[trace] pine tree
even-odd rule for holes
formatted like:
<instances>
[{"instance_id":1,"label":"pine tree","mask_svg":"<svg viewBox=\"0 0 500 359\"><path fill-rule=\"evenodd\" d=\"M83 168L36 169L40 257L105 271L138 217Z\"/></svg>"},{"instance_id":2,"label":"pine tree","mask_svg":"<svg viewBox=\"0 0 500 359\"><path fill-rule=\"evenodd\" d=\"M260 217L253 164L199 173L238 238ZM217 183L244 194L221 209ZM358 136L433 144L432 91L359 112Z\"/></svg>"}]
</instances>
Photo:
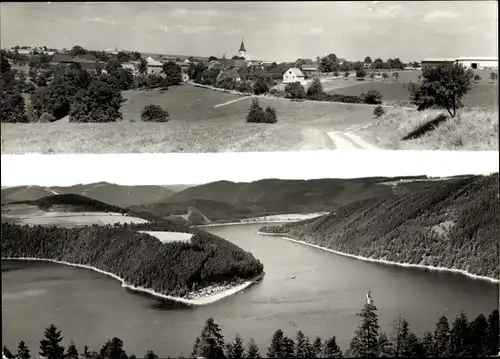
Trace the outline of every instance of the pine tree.
<instances>
[{"instance_id":1,"label":"pine tree","mask_svg":"<svg viewBox=\"0 0 500 359\"><path fill-rule=\"evenodd\" d=\"M135 354L131 354L128 358L129 359L137 359L137 358Z\"/></svg>"},{"instance_id":2,"label":"pine tree","mask_svg":"<svg viewBox=\"0 0 500 359\"><path fill-rule=\"evenodd\" d=\"M379 332L378 317L376 313L377 307L372 303L366 303L362 311L358 315L362 318L362 322L356 331L355 335L350 344L350 354L357 357L374 357L378 356L379 342Z\"/></svg>"},{"instance_id":3,"label":"pine tree","mask_svg":"<svg viewBox=\"0 0 500 359\"><path fill-rule=\"evenodd\" d=\"M403 349L404 343L409 333L409 325L405 318L400 314L399 314L394 324L393 339L392 338L393 346L393 356L398 359L401 355Z\"/></svg>"},{"instance_id":4,"label":"pine tree","mask_svg":"<svg viewBox=\"0 0 500 359\"><path fill-rule=\"evenodd\" d=\"M243 342L240 336L237 334L235 338L233 343L229 343L227 344L226 357L229 359L240 359L244 357L244 351Z\"/></svg>"},{"instance_id":5,"label":"pine tree","mask_svg":"<svg viewBox=\"0 0 500 359\"><path fill-rule=\"evenodd\" d=\"M486 355L497 355L499 352L499 335L500 337L499 328L499 310L495 310L488 316L488 326L486 338Z\"/></svg>"},{"instance_id":6,"label":"pine tree","mask_svg":"<svg viewBox=\"0 0 500 359\"><path fill-rule=\"evenodd\" d=\"M309 337L306 337L305 350L305 357L308 358L312 358L316 357L316 350L313 344L312 342L311 344Z\"/></svg>"},{"instance_id":7,"label":"pine tree","mask_svg":"<svg viewBox=\"0 0 500 359\"><path fill-rule=\"evenodd\" d=\"M447 317L441 316L436 324L436 327L434 333L434 342L435 344L434 348L435 352L434 354L438 357L449 357L450 333L449 326Z\"/></svg>"},{"instance_id":8,"label":"pine tree","mask_svg":"<svg viewBox=\"0 0 500 359\"><path fill-rule=\"evenodd\" d=\"M200 336L195 343L195 347L193 348L193 352L196 356L200 356L204 357L208 359L223 358L225 357L224 352L225 344L223 335L219 326L215 323L213 318L211 316L205 323Z\"/></svg>"},{"instance_id":9,"label":"pine tree","mask_svg":"<svg viewBox=\"0 0 500 359\"><path fill-rule=\"evenodd\" d=\"M454 321L451 328L450 333L450 355L455 358L464 357L470 357L471 351L471 332L469 323L465 313L462 310L457 316Z\"/></svg>"},{"instance_id":10,"label":"pine tree","mask_svg":"<svg viewBox=\"0 0 500 359\"><path fill-rule=\"evenodd\" d=\"M323 348L321 357L324 358L339 358L343 357L342 351L336 342L336 338L337 337L333 336L332 337L326 340L324 345Z\"/></svg>"},{"instance_id":11,"label":"pine tree","mask_svg":"<svg viewBox=\"0 0 500 359\"><path fill-rule=\"evenodd\" d=\"M422 348L422 344L420 343L419 339L414 333L410 332L409 333L405 341L402 353L402 357L407 358L418 358L422 357L424 353Z\"/></svg>"},{"instance_id":12,"label":"pine tree","mask_svg":"<svg viewBox=\"0 0 500 359\"><path fill-rule=\"evenodd\" d=\"M150 350L148 350L144 358L145 359L157 359L159 358L158 355L155 354L154 351Z\"/></svg>"},{"instance_id":13,"label":"pine tree","mask_svg":"<svg viewBox=\"0 0 500 359\"><path fill-rule=\"evenodd\" d=\"M423 334L421 344L422 342L422 349L425 357L436 357L435 350L435 346L433 334L429 332L424 332Z\"/></svg>"},{"instance_id":14,"label":"pine tree","mask_svg":"<svg viewBox=\"0 0 500 359\"><path fill-rule=\"evenodd\" d=\"M254 358L261 358L259 351L259 349L255 342L256 341L252 338L251 337L248 343L246 355L245 357L250 359Z\"/></svg>"},{"instance_id":15,"label":"pine tree","mask_svg":"<svg viewBox=\"0 0 500 359\"><path fill-rule=\"evenodd\" d=\"M18 351L16 357L16 359L30 359L31 357L30 352L24 341L20 341L19 345L18 346Z\"/></svg>"},{"instance_id":16,"label":"pine tree","mask_svg":"<svg viewBox=\"0 0 500 359\"><path fill-rule=\"evenodd\" d=\"M306 351L306 339L302 331L300 329L296 334L295 348L294 353L295 351L295 357L298 358L307 358Z\"/></svg>"},{"instance_id":17,"label":"pine tree","mask_svg":"<svg viewBox=\"0 0 500 359\"><path fill-rule=\"evenodd\" d=\"M283 331L279 328L274 334L272 338L270 346L268 349L267 357L270 358L279 358L283 357L282 354L282 349L283 345L284 335Z\"/></svg>"},{"instance_id":18,"label":"pine tree","mask_svg":"<svg viewBox=\"0 0 500 359\"><path fill-rule=\"evenodd\" d=\"M285 336L283 339L282 354L281 358L293 358L294 356L294 347L295 345L293 339L289 338Z\"/></svg>"},{"instance_id":19,"label":"pine tree","mask_svg":"<svg viewBox=\"0 0 500 359\"><path fill-rule=\"evenodd\" d=\"M323 348L321 338L317 337L316 336L315 342L314 340L313 345L316 358L317 357L321 354Z\"/></svg>"},{"instance_id":20,"label":"pine tree","mask_svg":"<svg viewBox=\"0 0 500 359\"><path fill-rule=\"evenodd\" d=\"M14 359L15 357L9 349L5 346L4 345L2 352L4 356L8 359Z\"/></svg>"},{"instance_id":21,"label":"pine tree","mask_svg":"<svg viewBox=\"0 0 500 359\"><path fill-rule=\"evenodd\" d=\"M60 345L60 344L63 339L62 334L61 336L61 331L56 328L54 324L52 324L45 330L44 334L46 339L42 339L40 342L40 352L39 354L47 359L59 359L63 358L64 354L64 347Z\"/></svg>"},{"instance_id":22,"label":"pine tree","mask_svg":"<svg viewBox=\"0 0 500 359\"><path fill-rule=\"evenodd\" d=\"M471 324L471 356L476 357L482 357L486 356L486 342L485 338L487 337L488 324L487 320L483 314L479 314Z\"/></svg>"},{"instance_id":23,"label":"pine tree","mask_svg":"<svg viewBox=\"0 0 500 359\"><path fill-rule=\"evenodd\" d=\"M101 349L99 354L101 358L112 359L127 359L127 357L126 353L123 348L123 342L119 338L115 337L106 342Z\"/></svg>"},{"instance_id":24,"label":"pine tree","mask_svg":"<svg viewBox=\"0 0 500 359\"><path fill-rule=\"evenodd\" d=\"M264 110L260 107L258 99L254 98L252 101L252 103L246 118L246 121L250 123L264 123L266 120L265 114Z\"/></svg>"},{"instance_id":25,"label":"pine tree","mask_svg":"<svg viewBox=\"0 0 500 359\"><path fill-rule=\"evenodd\" d=\"M393 349L392 344L387 336L385 332L381 332L379 337L378 346L379 356L382 357L393 357Z\"/></svg>"},{"instance_id":26,"label":"pine tree","mask_svg":"<svg viewBox=\"0 0 500 359\"><path fill-rule=\"evenodd\" d=\"M72 340L70 344L68 347L65 359L79 359L78 351L77 351L76 347L73 342Z\"/></svg>"}]
</instances>

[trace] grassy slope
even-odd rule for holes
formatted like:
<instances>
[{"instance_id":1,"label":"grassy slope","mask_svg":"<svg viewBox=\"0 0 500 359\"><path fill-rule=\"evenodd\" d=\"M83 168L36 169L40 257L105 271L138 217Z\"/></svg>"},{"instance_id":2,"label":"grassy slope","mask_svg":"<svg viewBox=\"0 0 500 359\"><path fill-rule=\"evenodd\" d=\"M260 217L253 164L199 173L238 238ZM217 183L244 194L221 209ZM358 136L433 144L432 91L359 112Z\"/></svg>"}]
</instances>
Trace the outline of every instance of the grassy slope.
<instances>
[{"instance_id":1,"label":"grassy slope","mask_svg":"<svg viewBox=\"0 0 500 359\"><path fill-rule=\"evenodd\" d=\"M375 121L369 126L360 130L359 133L369 142L386 149L400 149L404 150L415 149L438 150L498 150L499 146L498 107L496 110L466 109L460 110L455 118L449 118L434 129L425 133L421 137L409 140L404 140L405 136L421 128L441 114L446 114L446 111L428 110L421 112L410 110L401 110L384 115Z\"/></svg>"},{"instance_id":2,"label":"grassy slope","mask_svg":"<svg viewBox=\"0 0 500 359\"><path fill-rule=\"evenodd\" d=\"M499 278L498 258L499 248L498 239L500 235L498 187L498 174L488 176L481 176L450 180L442 183L436 182L431 186L415 192L392 198L361 201L344 207L337 212L320 218L262 230L270 232L285 233L290 237L346 253L404 263L431 265L467 270L474 274Z\"/></svg>"},{"instance_id":3,"label":"grassy slope","mask_svg":"<svg viewBox=\"0 0 500 359\"><path fill-rule=\"evenodd\" d=\"M341 129L353 125L369 123L372 119L372 107L330 103L301 103L280 99L260 99L261 105L265 106L270 105L276 109L279 120L278 124L246 124L245 118L252 99L247 99L214 109L214 104L222 103L234 98L234 95L184 85L181 92L173 87L163 94L158 91L144 92L126 95L131 99L123 107L124 119L139 115L144 102L161 103L171 114L171 121L167 123L122 122L105 124L75 124L71 123L51 124L1 124L2 153L87 153L198 152L247 151L258 151L334 149L334 145L325 132ZM185 101L186 90L189 94L190 101ZM218 100L212 99L215 93Z\"/></svg>"}]
</instances>

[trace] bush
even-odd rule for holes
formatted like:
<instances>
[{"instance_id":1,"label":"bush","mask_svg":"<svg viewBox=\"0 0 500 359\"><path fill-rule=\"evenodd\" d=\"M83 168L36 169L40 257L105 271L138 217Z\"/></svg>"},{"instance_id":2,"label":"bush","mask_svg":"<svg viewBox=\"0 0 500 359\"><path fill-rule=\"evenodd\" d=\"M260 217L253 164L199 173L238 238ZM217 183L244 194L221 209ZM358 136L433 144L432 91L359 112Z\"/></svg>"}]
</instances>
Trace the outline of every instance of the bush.
<instances>
[{"instance_id":1,"label":"bush","mask_svg":"<svg viewBox=\"0 0 500 359\"><path fill-rule=\"evenodd\" d=\"M28 118L25 112L25 103L24 99L20 93L17 89L12 88L8 91L3 92L0 96L0 122L5 123L13 123L20 122L24 123L28 122Z\"/></svg>"},{"instance_id":2,"label":"bush","mask_svg":"<svg viewBox=\"0 0 500 359\"><path fill-rule=\"evenodd\" d=\"M44 123L48 123L56 121L53 115L47 112L45 112L44 111L38 120L38 122Z\"/></svg>"},{"instance_id":3,"label":"bush","mask_svg":"<svg viewBox=\"0 0 500 359\"><path fill-rule=\"evenodd\" d=\"M277 123L277 119L276 110L273 108L269 106L268 106L265 111L264 118L266 123L272 124Z\"/></svg>"},{"instance_id":4,"label":"bush","mask_svg":"<svg viewBox=\"0 0 500 359\"><path fill-rule=\"evenodd\" d=\"M382 75L382 78L385 79L389 78L389 75L388 74L384 72Z\"/></svg>"},{"instance_id":5,"label":"bush","mask_svg":"<svg viewBox=\"0 0 500 359\"><path fill-rule=\"evenodd\" d=\"M321 82L318 78L314 78L312 82L310 87L308 88L307 93L308 98L312 99L315 97L323 97L324 91Z\"/></svg>"},{"instance_id":6,"label":"bush","mask_svg":"<svg viewBox=\"0 0 500 359\"><path fill-rule=\"evenodd\" d=\"M477 73L474 77L474 80L476 83L480 81L481 79L481 78Z\"/></svg>"},{"instance_id":7,"label":"bush","mask_svg":"<svg viewBox=\"0 0 500 359\"><path fill-rule=\"evenodd\" d=\"M304 88L300 83L296 82L295 83L291 83L287 84L285 88L286 98L295 99L305 99L306 97L306 93Z\"/></svg>"},{"instance_id":8,"label":"bush","mask_svg":"<svg viewBox=\"0 0 500 359\"><path fill-rule=\"evenodd\" d=\"M100 123L109 122L113 122L123 117L119 110L124 100L121 94L120 89L100 80L92 81L90 87L78 91L71 105L69 113L70 117L70 122L96 122Z\"/></svg>"},{"instance_id":9,"label":"bush","mask_svg":"<svg viewBox=\"0 0 500 359\"><path fill-rule=\"evenodd\" d=\"M325 101L337 102L348 103L363 103L363 100L358 96L349 95L335 94L325 94Z\"/></svg>"},{"instance_id":10,"label":"bush","mask_svg":"<svg viewBox=\"0 0 500 359\"><path fill-rule=\"evenodd\" d=\"M183 82L182 75L182 71L180 66L178 65L173 61L169 61L163 64L163 72L166 76L168 86L169 85L178 85Z\"/></svg>"},{"instance_id":11,"label":"bush","mask_svg":"<svg viewBox=\"0 0 500 359\"><path fill-rule=\"evenodd\" d=\"M351 74L347 71L343 73L345 74L343 75L345 80L347 80L349 75Z\"/></svg>"},{"instance_id":12,"label":"bush","mask_svg":"<svg viewBox=\"0 0 500 359\"><path fill-rule=\"evenodd\" d=\"M276 96L278 93L279 92L278 89L274 88L270 90L269 93L271 95Z\"/></svg>"},{"instance_id":13,"label":"bush","mask_svg":"<svg viewBox=\"0 0 500 359\"><path fill-rule=\"evenodd\" d=\"M146 81L146 87L149 89L153 89L161 87L164 83L165 81L163 77L159 75L155 74L151 74L147 76Z\"/></svg>"},{"instance_id":14,"label":"bush","mask_svg":"<svg viewBox=\"0 0 500 359\"><path fill-rule=\"evenodd\" d=\"M163 110L160 105L155 105L149 104L151 105L146 105L143 109L141 113L141 120L145 122L167 122L169 119L169 113L165 110Z\"/></svg>"},{"instance_id":15,"label":"bush","mask_svg":"<svg viewBox=\"0 0 500 359\"><path fill-rule=\"evenodd\" d=\"M472 87L473 72L459 64L444 65L433 68L424 68L422 72L423 79L420 85L413 85L409 87L410 91L410 100L416 105L419 111L434 107L441 108L446 108L451 116L455 117L457 109L463 106L461 100L464 96Z\"/></svg>"},{"instance_id":16,"label":"bush","mask_svg":"<svg viewBox=\"0 0 500 359\"><path fill-rule=\"evenodd\" d=\"M252 103L246 118L247 123L262 123L266 122L266 116L263 109L261 108L259 104L258 99L254 98L252 101Z\"/></svg>"},{"instance_id":17,"label":"bush","mask_svg":"<svg viewBox=\"0 0 500 359\"><path fill-rule=\"evenodd\" d=\"M337 71L335 71L333 75L336 77L340 76L339 75L339 72Z\"/></svg>"},{"instance_id":18,"label":"bush","mask_svg":"<svg viewBox=\"0 0 500 359\"><path fill-rule=\"evenodd\" d=\"M269 86L266 80L263 76L258 76L253 86L254 94L258 95L267 93L269 90Z\"/></svg>"},{"instance_id":19,"label":"bush","mask_svg":"<svg viewBox=\"0 0 500 359\"><path fill-rule=\"evenodd\" d=\"M235 90L238 84L237 84L236 80L229 76L223 76L223 77L219 79L216 83L216 87L217 87L228 90Z\"/></svg>"},{"instance_id":20,"label":"bush","mask_svg":"<svg viewBox=\"0 0 500 359\"><path fill-rule=\"evenodd\" d=\"M383 97L381 93L379 91L375 90L370 90L366 93L363 93L360 97L364 103L369 104L381 104L382 102Z\"/></svg>"},{"instance_id":21,"label":"bush","mask_svg":"<svg viewBox=\"0 0 500 359\"><path fill-rule=\"evenodd\" d=\"M247 81L242 81L237 85L237 89L239 92L246 93L251 93L253 90L251 82Z\"/></svg>"},{"instance_id":22,"label":"bush","mask_svg":"<svg viewBox=\"0 0 500 359\"><path fill-rule=\"evenodd\" d=\"M379 118L381 116L385 113L384 109L380 106L378 106L374 109L373 113L375 117L375 118Z\"/></svg>"},{"instance_id":23,"label":"bush","mask_svg":"<svg viewBox=\"0 0 500 359\"><path fill-rule=\"evenodd\" d=\"M359 68L356 72L356 76L357 80L364 80L365 76L366 78L366 73L364 69L363 68Z\"/></svg>"}]
</instances>

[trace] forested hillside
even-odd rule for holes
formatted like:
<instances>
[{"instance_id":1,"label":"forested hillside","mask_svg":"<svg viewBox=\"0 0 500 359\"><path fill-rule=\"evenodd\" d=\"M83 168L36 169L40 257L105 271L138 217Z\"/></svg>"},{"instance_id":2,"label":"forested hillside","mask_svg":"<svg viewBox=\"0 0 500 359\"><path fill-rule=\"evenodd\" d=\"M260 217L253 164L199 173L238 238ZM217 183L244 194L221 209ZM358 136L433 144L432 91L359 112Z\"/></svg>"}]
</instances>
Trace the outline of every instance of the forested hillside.
<instances>
[{"instance_id":1,"label":"forested hillside","mask_svg":"<svg viewBox=\"0 0 500 359\"><path fill-rule=\"evenodd\" d=\"M157 239L147 234L137 232L136 229L149 230L165 230L170 226L166 221L158 224L130 226L98 226L74 228L46 227L39 226L31 227L3 223L1 230L2 240L1 245L2 257L27 257L44 258L91 266L119 276L129 284L146 287L165 294L175 296L185 295L195 287L199 289L210 285L255 277L263 271L263 265L250 254L224 239L200 230L195 230L190 243L176 242L163 244Z\"/></svg>"},{"instance_id":2,"label":"forested hillside","mask_svg":"<svg viewBox=\"0 0 500 359\"><path fill-rule=\"evenodd\" d=\"M343 207L331 214L310 220L273 227L264 227L260 231L271 233L285 233L289 237L350 254L397 262L447 267L465 270L473 274L499 279L499 246L500 230L498 174L487 176L478 176L454 179L444 182L435 182L431 185L409 193L389 198L378 198L359 201Z\"/></svg>"}]
</instances>

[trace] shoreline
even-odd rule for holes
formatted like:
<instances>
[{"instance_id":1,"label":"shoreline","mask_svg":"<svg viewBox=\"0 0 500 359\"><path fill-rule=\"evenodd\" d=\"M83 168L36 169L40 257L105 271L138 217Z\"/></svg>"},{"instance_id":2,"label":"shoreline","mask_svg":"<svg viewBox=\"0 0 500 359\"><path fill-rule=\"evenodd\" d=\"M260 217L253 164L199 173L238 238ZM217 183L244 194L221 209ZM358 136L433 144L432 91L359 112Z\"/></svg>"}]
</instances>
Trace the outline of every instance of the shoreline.
<instances>
[{"instance_id":1,"label":"shoreline","mask_svg":"<svg viewBox=\"0 0 500 359\"><path fill-rule=\"evenodd\" d=\"M410 268L428 269L426 270L456 273L464 275L472 279L479 280L488 281L496 284L500 283L500 280L494 278L472 274L464 270L451 268L442 267L438 267L426 265L415 264L394 262L382 259L378 259L360 256L337 251L332 249L327 248L317 245L294 239L286 236L286 234L274 233L267 233L258 231L257 234L265 236L273 236L280 237L286 240L294 242L300 244L306 245L330 252L335 254L360 260L370 262L403 267Z\"/></svg>"},{"instance_id":2,"label":"shoreline","mask_svg":"<svg viewBox=\"0 0 500 359\"><path fill-rule=\"evenodd\" d=\"M142 287L136 286L126 283L123 279L116 275L88 265L78 264L50 259L29 257L2 257L2 260L14 260L37 261L49 262L59 264L75 267L89 269L113 278L121 282L121 286L132 291L148 294L158 298L166 299L190 305L199 306L213 303L237 293L260 281L265 276L265 271L255 277L235 286L220 292L193 299L189 299L180 297L176 297L156 292L154 290Z\"/></svg>"},{"instance_id":3,"label":"shoreline","mask_svg":"<svg viewBox=\"0 0 500 359\"><path fill-rule=\"evenodd\" d=\"M258 217L243 219L237 222L229 222L215 223L200 225L194 225L189 227L203 228L205 227L224 226L230 225L249 224L255 224L278 223L288 223L301 221L319 217L330 213L332 212L314 212L316 213L300 214L276 215L272 215L265 217ZM295 218L291 219L289 218L267 219L267 218L277 216L301 216L304 218Z\"/></svg>"}]
</instances>

